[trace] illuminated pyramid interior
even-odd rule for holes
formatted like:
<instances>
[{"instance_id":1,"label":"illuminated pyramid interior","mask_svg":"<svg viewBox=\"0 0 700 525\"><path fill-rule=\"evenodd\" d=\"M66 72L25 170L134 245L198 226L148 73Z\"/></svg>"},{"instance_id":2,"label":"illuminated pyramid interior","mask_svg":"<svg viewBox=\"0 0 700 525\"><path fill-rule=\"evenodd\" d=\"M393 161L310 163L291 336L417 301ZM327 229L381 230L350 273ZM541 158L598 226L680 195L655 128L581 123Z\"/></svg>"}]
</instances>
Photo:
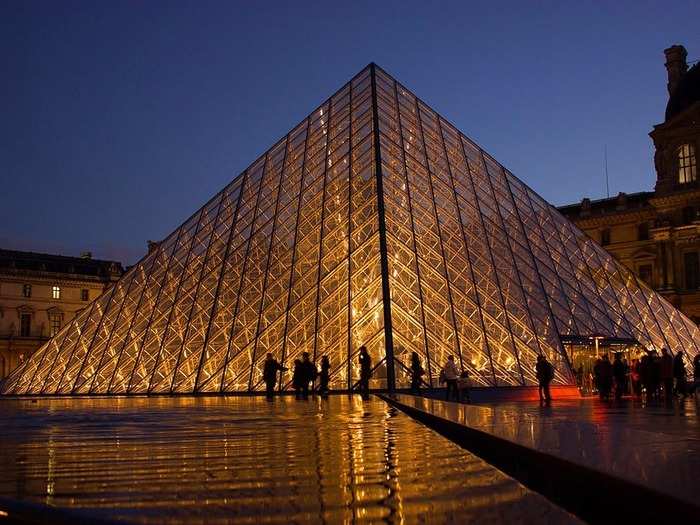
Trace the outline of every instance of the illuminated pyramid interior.
<instances>
[{"instance_id":1,"label":"illuminated pyramid interior","mask_svg":"<svg viewBox=\"0 0 700 525\"><path fill-rule=\"evenodd\" d=\"M240 392L261 390L261 364L269 351L287 367L306 350L318 362L323 354L330 356L332 389L352 389L359 378L358 347L366 344L376 366L372 388L406 387L411 352L418 352L433 386L448 355L453 354L479 386L533 385L535 356L545 354L556 367L555 384L574 384L574 377L562 341L575 336L599 335L634 340L647 347L696 352L700 335L697 326L646 286L512 174L380 68L371 64L320 106L134 266L120 280L34 354L0 386L4 394L39 394ZM291 372L284 372L279 389L290 389Z\"/></svg>"}]
</instances>

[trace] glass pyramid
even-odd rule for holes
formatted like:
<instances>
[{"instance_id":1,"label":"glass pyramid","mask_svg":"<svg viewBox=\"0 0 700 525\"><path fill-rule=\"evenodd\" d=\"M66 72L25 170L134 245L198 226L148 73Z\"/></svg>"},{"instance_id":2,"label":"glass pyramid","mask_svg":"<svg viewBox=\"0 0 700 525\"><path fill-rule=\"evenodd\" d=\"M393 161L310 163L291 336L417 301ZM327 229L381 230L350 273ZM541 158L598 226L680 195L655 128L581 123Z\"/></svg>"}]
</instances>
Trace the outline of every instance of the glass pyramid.
<instances>
[{"instance_id":1,"label":"glass pyramid","mask_svg":"<svg viewBox=\"0 0 700 525\"><path fill-rule=\"evenodd\" d=\"M262 362L269 351L288 367L307 350L317 363L323 354L330 356L332 389L352 389L359 379L358 346L367 345L375 366L372 388L406 387L411 352L418 352L433 385L448 355L454 354L476 383L485 386L533 385L536 355L545 353L556 369L555 383L574 384L574 378L561 340L567 337L597 335L633 339L645 346L698 353L699 329L508 171L374 63L359 73L187 220L19 368L0 387L5 394L123 394L261 391ZM291 372L284 372L279 389L290 389Z\"/></svg>"}]
</instances>

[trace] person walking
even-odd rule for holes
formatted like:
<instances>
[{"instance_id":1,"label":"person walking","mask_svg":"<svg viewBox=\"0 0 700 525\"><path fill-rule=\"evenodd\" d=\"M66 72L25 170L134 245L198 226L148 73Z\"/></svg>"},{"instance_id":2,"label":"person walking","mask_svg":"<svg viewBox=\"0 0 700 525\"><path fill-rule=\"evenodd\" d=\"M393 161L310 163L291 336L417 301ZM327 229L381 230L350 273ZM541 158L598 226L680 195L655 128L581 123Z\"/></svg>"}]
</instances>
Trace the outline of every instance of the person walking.
<instances>
[{"instance_id":1,"label":"person walking","mask_svg":"<svg viewBox=\"0 0 700 525\"><path fill-rule=\"evenodd\" d=\"M627 372L625 363L621 359L622 353L616 353L612 367L612 373L615 385L615 399L621 399L626 388L626 376Z\"/></svg>"},{"instance_id":2,"label":"person walking","mask_svg":"<svg viewBox=\"0 0 700 525\"><path fill-rule=\"evenodd\" d=\"M607 354L604 354L599 364L600 367L599 372L599 383L600 381L599 390L601 400L609 401L610 394L612 389L613 377L612 365Z\"/></svg>"},{"instance_id":3,"label":"person walking","mask_svg":"<svg viewBox=\"0 0 700 525\"><path fill-rule=\"evenodd\" d=\"M700 352L694 356L693 363L693 392L697 395L700 390Z\"/></svg>"},{"instance_id":4,"label":"person walking","mask_svg":"<svg viewBox=\"0 0 700 525\"><path fill-rule=\"evenodd\" d=\"M267 355L264 363L262 376L266 386L266 396L268 400L272 400L274 393L274 389L277 383L277 373L288 370L280 364L278 362L273 356L272 353L267 353Z\"/></svg>"},{"instance_id":5,"label":"person walking","mask_svg":"<svg viewBox=\"0 0 700 525\"><path fill-rule=\"evenodd\" d=\"M540 401L549 404L551 401L550 384L554 376L554 368L544 355L538 355L535 368L536 373L536 377L538 381L538 390Z\"/></svg>"},{"instance_id":6,"label":"person walking","mask_svg":"<svg viewBox=\"0 0 700 525\"><path fill-rule=\"evenodd\" d=\"M685 364L683 358L685 353L681 350L675 354L673 361L673 374L675 381L675 387L676 385L675 393L685 399L687 395L687 385Z\"/></svg>"},{"instance_id":7,"label":"person walking","mask_svg":"<svg viewBox=\"0 0 700 525\"><path fill-rule=\"evenodd\" d=\"M662 348L662 353L660 361L660 374L664 392L664 398L667 403L672 401L673 387L673 359L666 348Z\"/></svg>"},{"instance_id":8,"label":"person walking","mask_svg":"<svg viewBox=\"0 0 700 525\"><path fill-rule=\"evenodd\" d=\"M316 366L311 360L308 352L303 352L302 357L302 372L301 379L302 383L301 387L303 399L308 399L310 384L314 382L318 374Z\"/></svg>"},{"instance_id":9,"label":"person walking","mask_svg":"<svg viewBox=\"0 0 700 525\"><path fill-rule=\"evenodd\" d=\"M320 382L319 391L323 397L327 397L329 390L329 378L330 364L328 356L324 355L321 359L321 363Z\"/></svg>"},{"instance_id":10,"label":"person walking","mask_svg":"<svg viewBox=\"0 0 700 525\"><path fill-rule=\"evenodd\" d=\"M446 384L446 400L450 400L451 392L455 399L459 401L459 394L457 385L457 381L459 376L459 372L455 363L453 355L450 355L442 370L443 377Z\"/></svg>"},{"instance_id":11,"label":"person walking","mask_svg":"<svg viewBox=\"0 0 700 525\"><path fill-rule=\"evenodd\" d=\"M364 345L359 348L359 357L358 359L360 367L360 380L359 385L363 398L369 398L369 384L372 373L371 357L368 352L366 347Z\"/></svg>"},{"instance_id":12,"label":"person walking","mask_svg":"<svg viewBox=\"0 0 700 525\"><path fill-rule=\"evenodd\" d=\"M411 374L411 391L417 393L420 391L420 387L421 379L425 372L422 366L418 353L414 351L411 356L411 364L410 368Z\"/></svg>"}]
</instances>

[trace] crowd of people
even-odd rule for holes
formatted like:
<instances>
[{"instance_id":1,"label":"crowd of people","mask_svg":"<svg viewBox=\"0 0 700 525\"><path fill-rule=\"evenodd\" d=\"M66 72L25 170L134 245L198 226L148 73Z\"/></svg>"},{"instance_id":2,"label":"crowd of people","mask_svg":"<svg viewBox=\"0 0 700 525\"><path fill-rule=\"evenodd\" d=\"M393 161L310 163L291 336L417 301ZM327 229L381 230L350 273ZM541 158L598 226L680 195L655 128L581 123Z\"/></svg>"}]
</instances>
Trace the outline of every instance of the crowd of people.
<instances>
[{"instance_id":1,"label":"crowd of people","mask_svg":"<svg viewBox=\"0 0 700 525\"><path fill-rule=\"evenodd\" d=\"M624 395L631 394L641 399L643 393L648 401L664 398L667 402L678 396L684 398L694 392L700 392L700 353L692 361L693 382L688 383L684 352L678 352L673 357L667 349L663 348L660 355L654 350L646 351L642 357L628 362L621 353L615 353L612 363L607 353L597 358L592 370L592 381L602 400L619 399ZM328 355L321 356L320 372L307 351L294 361L291 383L297 398L307 399L310 392L316 391L324 397L329 393L330 365ZM450 354L440 372L439 383L445 386L445 399L470 402L470 377L466 370L460 371L454 357ZM544 355L538 355L535 368L540 401L547 404L551 402L550 386L555 374L554 368ZM269 352L264 363L262 375L268 399L272 399L278 382L278 374L287 370ZM365 346L359 348L358 360L360 375L356 388L364 397L368 397L372 370L372 360ZM425 380L426 373L418 353L412 352L409 370L411 391L418 394L423 386L431 387ZM577 383L582 384L583 366L576 369Z\"/></svg>"},{"instance_id":2,"label":"crowd of people","mask_svg":"<svg viewBox=\"0 0 700 525\"><path fill-rule=\"evenodd\" d=\"M681 351L672 356L667 349L663 348L660 355L656 350L647 350L640 359L634 359L630 362L623 358L622 353L615 353L613 363L607 354L597 358L593 368L593 384L598 392L601 399L608 400L613 394L616 399L629 394L639 398L644 394L648 401L662 398L667 401L671 401L676 397L684 398L696 391L700 385L700 354L696 355L692 361L693 382L689 383L687 379L686 360L685 352ZM580 383L580 368L576 375Z\"/></svg>"},{"instance_id":3,"label":"crowd of people","mask_svg":"<svg viewBox=\"0 0 700 525\"><path fill-rule=\"evenodd\" d=\"M329 392L330 368L330 362L327 355L321 356L320 373L315 363L311 360L308 352L302 352L302 358L294 361L292 376L292 387L297 399L308 399L310 391L316 391L323 396L327 396ZM266 387L266 394L268 401L272 399L279 380L278 373L289 370L275 359L272 353L268 353L263 366L262 377ZM364 397L369 396L369 384L372 373L372 360L365 346L361 346L359 350L360 379L358 383L358 389ZM318 388L314 388L317 378L319 382Z\"/></svg>"}]
</instances>

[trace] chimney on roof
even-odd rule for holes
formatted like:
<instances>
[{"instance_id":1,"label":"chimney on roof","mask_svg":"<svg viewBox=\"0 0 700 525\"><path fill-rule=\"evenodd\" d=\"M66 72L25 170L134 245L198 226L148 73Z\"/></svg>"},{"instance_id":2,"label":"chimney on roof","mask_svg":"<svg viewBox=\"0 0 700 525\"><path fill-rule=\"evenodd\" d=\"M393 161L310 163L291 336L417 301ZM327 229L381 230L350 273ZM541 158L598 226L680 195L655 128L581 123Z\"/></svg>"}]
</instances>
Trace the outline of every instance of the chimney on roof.
<instances>
[{"instance_id":1,"label":"chimney on roof","mask_svg":"<svg viewBox=\"0 0 700 525\"><path fill-rule=\"evenodd\" d=\"M81 253L81 258L86 259L92 259L92 252L88 251L86 251Z\"/></svg>"},{"instance_id":2,"label":"chimney on roof","mask_svg":"<svg viewBox=\"0 0 700 525\"><path fill-rule=\"evenodd\" d=\"M680 45L672 45L672 46L664 50L666 58L665 66L667 70L668 78L667 88L670 96L672 96L676 89L680 81L688 70L687 57L687 52L684 46Z\"/></svg>"},{"instance_id":3,"label":"chimney on roof","mask_svg":"<svg viewBox=\"0 0 700 525\"><path fill-rule=\"evenodd\" d=\"M591 202L589 198L585 197L584 197L581 202L581 210L580 215L583 217L589 216L591 213Z\"/></svg>"},{"instance_id":4,"label":"chimney on roof","mask_svg":"<svg viewBox=\"0 0 700 525\"><path fill-rule=\"evenodd\" d=\"M625 192L619 192L616 203L616 210L621 211L621 210L625 210L627 207L627 196Z\"/></svg>"}]
</instances>

